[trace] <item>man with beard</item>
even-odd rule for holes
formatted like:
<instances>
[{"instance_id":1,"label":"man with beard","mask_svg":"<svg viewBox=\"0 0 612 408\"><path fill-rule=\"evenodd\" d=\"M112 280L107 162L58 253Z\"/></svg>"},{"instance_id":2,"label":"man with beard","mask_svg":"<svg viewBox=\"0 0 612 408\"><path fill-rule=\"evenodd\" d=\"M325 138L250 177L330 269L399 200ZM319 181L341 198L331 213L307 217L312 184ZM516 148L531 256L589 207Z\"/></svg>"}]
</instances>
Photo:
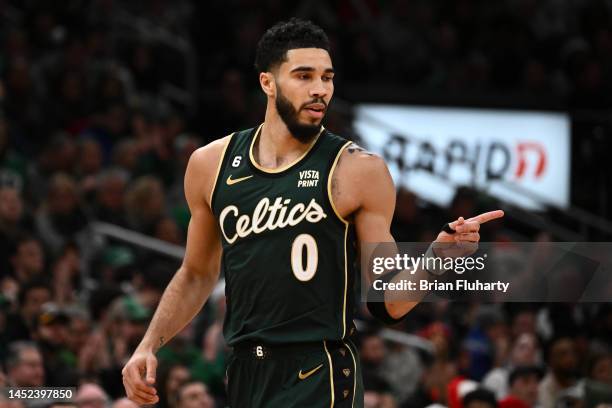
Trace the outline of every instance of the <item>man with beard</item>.
<instances>
[{"instance_id":1,"label":"man with beard","mask_svg":"<svg viewBox=\"0 0 612 408\"><path fill-rule=\"evenodd\" d=\"M255 128L233 133L194 152L186 169L185 191L191 214L184 261L165 291L144 339L122 371L128 397L141 405L158 401L154 386L156 362L154 353L165 344L193 318L210 294L218 278L222 254L226 284L227 308L223 334L234 352L228 364L228 406L233 407L280 407L363 406L364 400L359 361L356 349L350 338L355 332L353 321L356 242L394 242L389 230L395 204L395 191L391 177L383 160L323 128L322 122L334 91L334 75L328 38L322 29L309 22L293 19L274 26L265 33L258 44L255 63L261 87L267 98L265 122ZM448 232L439 233L438 242L477 242L479 224L502 215L501 211L451 223ZM398 322L417 302L386 300L371 304L372 313L389 323ZM393 279L406 276L399 272Z\"/></svg>"}]
</instances>

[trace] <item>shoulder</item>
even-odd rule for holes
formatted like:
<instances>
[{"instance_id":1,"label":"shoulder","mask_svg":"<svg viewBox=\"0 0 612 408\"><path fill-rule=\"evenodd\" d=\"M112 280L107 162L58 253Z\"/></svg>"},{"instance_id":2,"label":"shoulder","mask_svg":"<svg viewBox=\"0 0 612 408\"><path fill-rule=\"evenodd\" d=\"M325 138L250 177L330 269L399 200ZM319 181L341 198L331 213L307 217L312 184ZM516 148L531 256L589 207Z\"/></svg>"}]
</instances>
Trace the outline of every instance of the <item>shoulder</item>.
<instances>
[{"instance_id":1,"label":"shoulder","mask_svg":"<svg viewBox=\"0 0 612 408\"><path fill-rule=\"evenodd\" d=\"M387 201L394 206L395 189L386 164L381 156L368 151L354 142L345 146L339 157L336 167L332 170L331 181L332 198L344 219L348 215L368 204L373 199Z\"/></svg>"},{"instance_id":2,"label":"shoulder","mask_svg":"<svg viewBox=\"0 0 612 408\"><path fill-rule=\"evenodd\" d=\"M354 142L350 142L343 150L340 155L338 163L337 171L342 174L345 173L350 173L353 177L358 176L362 176L369 179L378 175L384 174L388 173L387 166L383 158L379 155L368 151Z\"/></svg>"},{"instance_id":3,"label":"shoulder","mask_svg":"<svg viewBox=\"0 0 612 408\"><path fill-rule=\"evenodd\" d=\"M187 167L185 175L185 191L207 198L209 197L209 193L214 188L214 184L223 155L226 150L233 135L234 134L215 140L204 146L197 149L191 155Z\"/></svg>"},{"instance_id":4,"label":"shoulder","mask_svg":"<svg viewBox=\"0 0 612 408\"><path fill-rule=\"evenodd\" d=\"M229 135L213 141L206 145L195 150L191 155L189 162L195 166L204 168L217 165L228 145L233 134Z\"/></svg>"}]
</instances>

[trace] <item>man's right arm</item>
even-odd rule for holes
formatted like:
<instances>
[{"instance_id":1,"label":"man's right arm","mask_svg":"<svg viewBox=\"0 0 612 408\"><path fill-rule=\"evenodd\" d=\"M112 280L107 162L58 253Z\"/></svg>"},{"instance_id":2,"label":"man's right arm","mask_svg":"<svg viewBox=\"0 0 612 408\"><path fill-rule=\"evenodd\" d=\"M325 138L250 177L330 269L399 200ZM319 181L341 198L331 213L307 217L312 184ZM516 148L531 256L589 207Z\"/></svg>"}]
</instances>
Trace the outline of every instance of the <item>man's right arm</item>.
<instances>
[{"instance_id":1,"label":"man's right arm","mask_svg":"<svg viewBox=\"0 0 612 408\"><path fill-rule=\"evenodd\" d=\"M186 252L182 264L166 289L144 337L134 354L123 370L124 384L129 398L140 404L149 404L157 401L156 392L152 386L155 381L156 360L154 354L159 348L165 344L189 323L202 307L212 291L218 279L220 267L221 243L217 225L208 201L214 185L217 166L228 137L214 142L194 152L189 160L184 181L185 193L191 214L187 236ZM141 378L146 372L146 384Z\"/></svg>"},{"instance_id":2,"label":"man's right arm","mask_svg":"<svg viewBox=\"0 0 612 408\"><path fill-rule=\"evenodd\" d=\"M199 311L210 294L218 280L220 265L221 244L214 216L208 202L209 194L213 187L216 165L221 156L214 151L203 148L193 153L186 170L184 185L186 198L191 214L188 230L185 256L182 264L166 289L149 327L138 349L155 352L185 327ZM213 170L211 164L215 165Z\"/></svg>"}]
</instances>

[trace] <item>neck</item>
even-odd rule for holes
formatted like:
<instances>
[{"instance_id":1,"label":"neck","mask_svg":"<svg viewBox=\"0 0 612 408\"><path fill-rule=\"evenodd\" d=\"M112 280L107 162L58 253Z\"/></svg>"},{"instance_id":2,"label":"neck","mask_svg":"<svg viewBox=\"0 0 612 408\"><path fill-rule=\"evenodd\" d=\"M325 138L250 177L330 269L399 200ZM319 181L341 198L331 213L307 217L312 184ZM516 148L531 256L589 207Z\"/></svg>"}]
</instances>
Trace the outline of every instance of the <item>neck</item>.
<instances>
[{"instance_id":1,"label":"neck","mask_svg":"<svg viewBox=\"0 0 612 408\"><path fill-rule=\"evenodd\" d=\"M311 143L301 143L299 140L292 136L286 125L273 106L268 105L265 117L265 121L253 149L254 156L260 165L267 168L276 168L291 163L300 157L310 147Z\"/></svg>"}]
</instances>

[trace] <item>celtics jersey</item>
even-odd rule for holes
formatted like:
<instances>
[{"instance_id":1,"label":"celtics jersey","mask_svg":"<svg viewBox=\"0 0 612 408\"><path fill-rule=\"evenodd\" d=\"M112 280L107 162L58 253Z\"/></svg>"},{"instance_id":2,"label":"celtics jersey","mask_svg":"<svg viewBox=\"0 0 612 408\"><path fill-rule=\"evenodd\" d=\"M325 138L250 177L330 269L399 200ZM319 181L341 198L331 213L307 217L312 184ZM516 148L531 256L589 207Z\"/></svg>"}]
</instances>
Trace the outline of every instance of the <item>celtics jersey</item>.
<instances>
[{"instance_id":1,"label":"celtics jersey","mask_svg":"<svg viewBox=\"0 0 612 408\"><path fill-rule=\"evenodd\" d=\"M223 250L222 263L225 275L227 306L224 328L225 338L231 346L243 341L258 341L271 344L343 339L352 333L354 270L355 253L353 228L336 211L331 200L331 174L343 149L350 142L323 129L307 151L294 163L278 169L265 169L256 162L253 155L254 146L261 132L261 127L232 134L221 158L211 199L211 206L220 228Z\"/></svg>"}]
</instances>

